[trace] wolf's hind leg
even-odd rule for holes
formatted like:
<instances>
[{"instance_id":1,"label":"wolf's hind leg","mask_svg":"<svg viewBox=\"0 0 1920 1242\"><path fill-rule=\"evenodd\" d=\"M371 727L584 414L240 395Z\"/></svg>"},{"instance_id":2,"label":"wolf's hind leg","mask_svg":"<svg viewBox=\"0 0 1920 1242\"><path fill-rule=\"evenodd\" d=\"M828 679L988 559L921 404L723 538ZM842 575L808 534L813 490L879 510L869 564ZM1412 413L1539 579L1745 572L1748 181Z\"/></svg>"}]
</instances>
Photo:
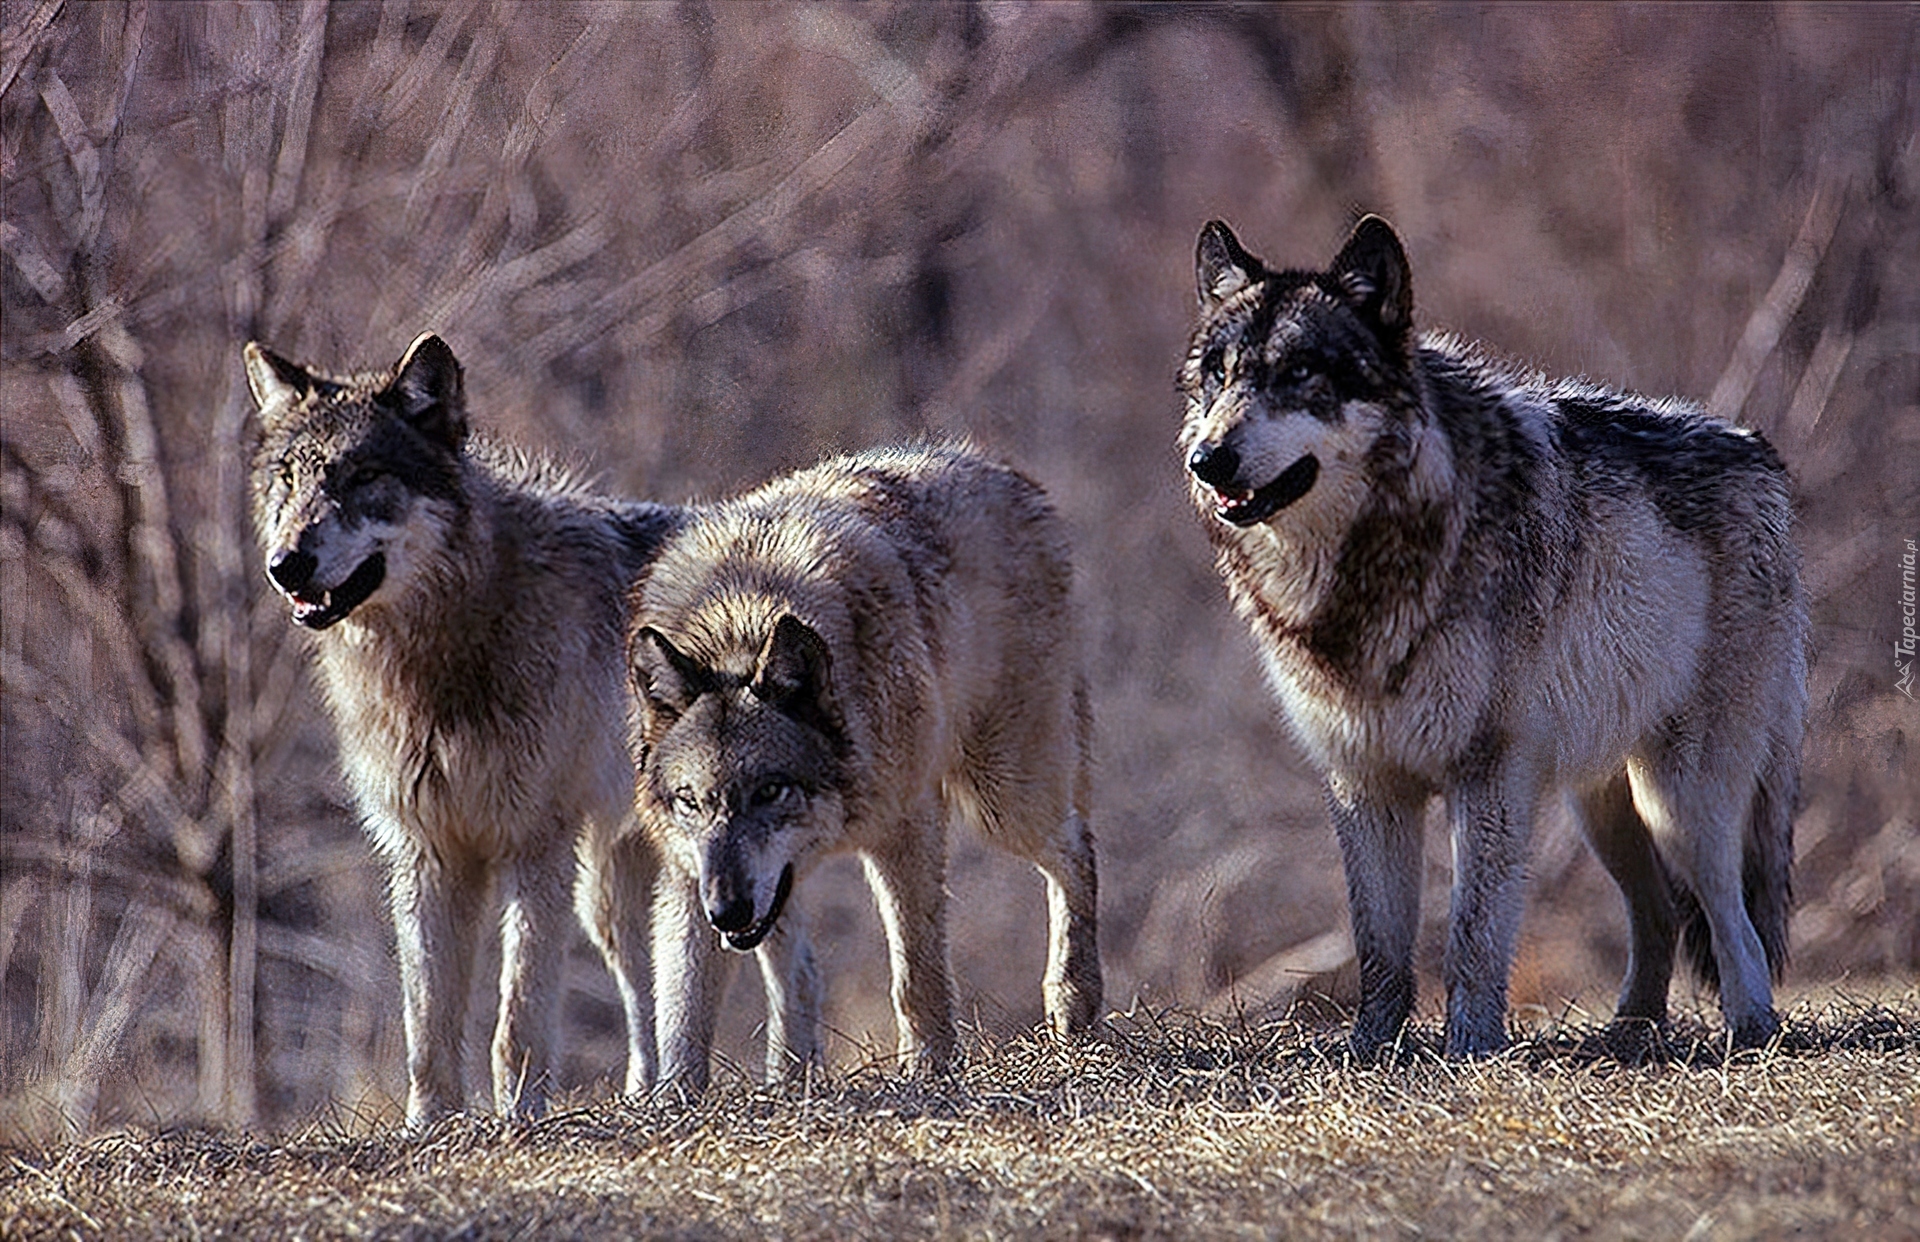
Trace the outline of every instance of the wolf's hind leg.
<instances>
[{"instance_id":1,"label":"wolf's hind leg","mask_svg":"<svg viewBox=\"0 0 1920 1242\"><path fill-rule=\"evenodd\" d=\"M1616 1007L1616 1024L1664 1024L1668 1011L1668 995L1676 945L1677 915L1668 880L1648 829L1635 808L1625 769L1603 784L1575 795L1576 814L1591 847L1622 893L1629 917L1629 953L1626 973Z\"/></svg>"},{"instance_id":2,"label":"wolf's hind leg","mask_svg":"<svg viewBox=\"0 0 1920 1242\"><path fill-rule=\"evenodd\" d=\"M888 941L892 973L892 994L898 1027L898 1047L902 1060L915 1072L942 1072L952 1063L957 1041L951 1009L951 984L946 942L944 810L937 802L900 825L881 848L860 855Z\"/></svg>"},{"instance_id":3,"label":"wolf's hind leg","mask_svg":"<svg viewBox=\"0 0 1920 1242\"><path fill-rule=\"evenodd\" d=\"M755 952L766 994L766 1078L769 1083L803 1075L808 1069L822 1064L820 1033L820 978L800 908L790 904L779 924Z\"/></svg>"},{"instance_id":4,"label":"wolf's hind leg","mask_svg":"<svg viewBox=\"0 0 1920 1242\"><path fill-rule=\"evenodd\" d=\"M1327 779L1326 798L1342 852L1349 897L1352 929L1361 976L1361 998L1351 1042L1355 1055L1368 1060L1397 1037L1413 1006L1415 991L1413 956L1419 917L1423 791L1412 788L1384 788L1335 774Z\"/></svg>"},{"instance_id":5,"label":"wolf's hind leg","mask_svg":"<svg viewBox=\"0 0 1920 1242\"><path fill-rule=\"evenodd\" d=\"M1773 1008L1769 968L1763 944L1746 907L1743 876L1745 823L1752 797L1752 778L1736 782L1697 755L1684 760L1664 746L1646 761L1629 761L1633 800L1661 854L1696 897L1708 929L1724 1018L1738 1047L1763 1046L1777 1030L1780 1022Z\"/></svg>"},{"instance_id":6,"label":"wolf's hind leg","mask_svg":"<svg viewBox=\"0 0 1920 1242\"><path fill-rule=\"evenodd\" d=\"M1049 919L1048 957L1043 982L1043 1002L1048 1021L1056 1034L1066 1035L1086 1030L1098 1019L1104 986L1097 942L1097 872L1091 832L1078 812L1071 814L1032 859L1046 882Z\"/></svg>"}]
</instances>

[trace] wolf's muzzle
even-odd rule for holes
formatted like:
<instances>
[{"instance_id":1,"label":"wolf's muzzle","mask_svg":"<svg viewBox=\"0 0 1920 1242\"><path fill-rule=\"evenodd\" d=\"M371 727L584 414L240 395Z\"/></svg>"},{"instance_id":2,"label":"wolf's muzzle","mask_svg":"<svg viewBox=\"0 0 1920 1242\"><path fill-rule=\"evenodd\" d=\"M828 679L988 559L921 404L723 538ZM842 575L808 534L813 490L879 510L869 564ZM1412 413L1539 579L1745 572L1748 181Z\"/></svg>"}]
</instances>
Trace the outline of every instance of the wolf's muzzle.
<instances>
[{"instance_id":1,"label":"wolf's muzzle","mask_svg":"<svg viewBox=\"0 0 1920 1242\"><path fill-rule=\"evenodd\" d=\"M737 909L746 902L734 901L722 912L709 912L709 919L721 933L727 945L736 951L747 952L755 948L771 933L790 896L793 882L793 866L789 863L782 870L772 902L766 915L758 921L743 927L737 925L741 918ZM731 929L720 922L723 917L736 925ZM746 904L747 918L751 913L751 906Z\"/></svg>"},{"instance_id":2,"label":"wolf's muzzle","mask_svg":"<svg viewBox=\"0 0 1920 1242\"><path fill-rule=\"evenodd\" d=\"M384 554L376 553L369 557L345 580L331 589L315 589L311 581L319 563L311 554L296 550L279 553L269 562L268 574L292 602L294 619L300 624L314 630L323 630L343 619L376 591L384 581L385 569Z\"/></svg>"},{"instance_id":3,"label":"wolf's muzzle","mask_svg":"<svg viewBox=\"0 0 1920 1242\"><path fill-rule=\"evenodd\" d=\"M1213 489L1216 501L1215 514L1223 521L1242 528L1263 521L1305 496L1317 480L1320 462L1310 453L1302 456L1268 484L1251 491L1236 489L1230 475L1225 483L1215 483L1195 471L1196 475Z\"/></svg>"}]
</instances>

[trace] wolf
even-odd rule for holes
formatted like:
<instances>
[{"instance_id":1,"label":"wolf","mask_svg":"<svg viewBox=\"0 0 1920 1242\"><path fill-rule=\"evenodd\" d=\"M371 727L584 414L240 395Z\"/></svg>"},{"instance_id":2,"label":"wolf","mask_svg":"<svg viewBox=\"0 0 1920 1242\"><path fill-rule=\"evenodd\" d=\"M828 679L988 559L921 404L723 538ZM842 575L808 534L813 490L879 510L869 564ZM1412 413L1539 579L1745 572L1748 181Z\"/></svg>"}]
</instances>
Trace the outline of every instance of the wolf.
<instances>
[{"instance_id":1,"label":"wolf","mask_svg":"<svg viewBox=\"0 0 1920 1242\"><path fill-rule=\"evenodd\" d=\"M814 1054L808 980L768 947L797 915L788 900L822 856L857 851L877 901L889 948L899 1053L910 1068L934 1073L948 1066L956 1050L945 927L945 829L956 811L992 843L1032 862L1045 879L1051 924L1043 1003L1054 1030L1074 1033L1094 1023L1101 997L1094 842L1086 821L1090 718L1070 602L1071 564L1059 522L1035 483L956 444L878 450L826 462L700 512L669 542L636 592L629 652L636 699L637 807L664 860L655 923L660 1079L697 1091L705 1085L724 946L759 953L771 997L796 997L768 1036L769 1070L803 1065Z\"/></svg>"},{"instance_id":2,"label":"wolf","mask_svg":"<svg viewBox=\"0 0 1920 1242\"><path fill-rule=\"evenodd\" d=\"M1763 1045L1778 1028L1770 987L1785 958L1794 811L1806 699L1807 604L1799 578L1787 471L1768 442L1676 399L1657 400L1519 371L1449 337L1415 333L1409 263L1398 235L1371 215L1357 223L1326 271L1271 270L1217 220L1204 226L1197 244L1198 319L1177 381L1186 402L1179 447L1234 607L1249 625L1287 722L1319 775L1343 855L1362 990L1350 1046L1367 1058L1395 1039L1413 1005L1423 809L1432 795L1445 797L1454 866L1444 967L1448 1056L1486 1055L1504 1046L1506 997L1536 810L1549 795L1568 792L1586 836L1626 900L1631 946L1615 1024L1622 1034L1663 1022L1677 941L1717 993L1734 1044Z\"/></svg>"},{"instance_id":3,"label":"wolf","mask_svg":"<svg viewBox=\"0 0 1920 1242\"><path fill-rule=\"evenodd\" d=\"M621 990L629 1026L628 1090L650 1081L655 1063L645 907L657 862L633 826L625 651L626 592L685 518L676 507L600 497L560 467L470 435L460 364L440 337L423 333L392 370L338 377L309 370L250 342L243 360L260 419L251 477L251 507L268 576L312 637L320 686L337 727L342 762L372 844L387 866L404 1001L409 1123L416 1128L462 1105L461 1040L478 937L496 908L502 960L491 1059L493 1103L501 1114L540 1112L551 1089L560 1052L556 1028L572 904L607 958Z\"/></svg>"}]
</instances>

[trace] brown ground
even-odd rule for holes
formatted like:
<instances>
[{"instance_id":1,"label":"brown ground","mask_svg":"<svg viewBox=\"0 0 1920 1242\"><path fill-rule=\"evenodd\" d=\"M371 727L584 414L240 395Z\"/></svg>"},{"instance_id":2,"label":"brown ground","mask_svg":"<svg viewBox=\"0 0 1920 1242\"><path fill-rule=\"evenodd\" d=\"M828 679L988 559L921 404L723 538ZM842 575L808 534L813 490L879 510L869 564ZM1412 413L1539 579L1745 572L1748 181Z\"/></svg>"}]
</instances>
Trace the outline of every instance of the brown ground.
<instances>
[{"instance_id":1,"label":"brown ground","mask_svg":"<svg viewBox=\"0 0 1920 1242\"><path fill-rule=\"evenodd\" d=\"M1552 1024L1531 1030L1508 1055L1480 1065L1437 1060L1437 1030L1418 1027L1395 1065L1365 1069L1345 1063L1330 1028L1293 1019L1216 1021L1185 1013L1116 1015L1109 1036L1068 1048L1038 1037L977 1046L952 1082L916 1084L869 1069L777 1092L724 1082L700 1106L585 1103L526 1126L455 1117L415 1140L341 1113L282 1140L198 1130L120 1133L80 1145L0 1155L0 1237L859 1237L1436 1236L1619 1237L1920 1236L1920 991L1877 1003L1849 998L1797 1005L1780 1045L1760 1054L1722 1055L1711 1019L1681 1018L1660 1054L1631 1065L1601 1053L1598 1027Z\"/></svg>"}]
</instances>

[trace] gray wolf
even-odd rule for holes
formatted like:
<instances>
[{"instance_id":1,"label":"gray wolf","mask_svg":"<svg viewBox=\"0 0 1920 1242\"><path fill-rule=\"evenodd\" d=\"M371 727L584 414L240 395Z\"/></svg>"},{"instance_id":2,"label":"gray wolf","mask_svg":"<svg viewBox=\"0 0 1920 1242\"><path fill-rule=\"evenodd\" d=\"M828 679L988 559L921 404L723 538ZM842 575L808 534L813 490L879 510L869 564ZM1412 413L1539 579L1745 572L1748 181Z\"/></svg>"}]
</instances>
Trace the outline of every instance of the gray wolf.
<instances>
[{"instance_id":1,"label":"gray wolf","mask_svg":"<svg viewBox=\"0 0 1920 1242\"><path fill-rule=\"evenodd\" d=\"M912 1068L937 1072L956 1051L945 930L945 829L956 810L990 842L1034 863L1046 880L1051 932L1043 986L1046 1015L1060 1033L1090 1026L1100 1003L1094 846L1085 820L1089 716L1070 603L1071 564L1059 524L1036 484L959 446L882 450L827 462L730 501L703 508L664 549L637 592L629 651L637 699L638 809L664 856L655 945L661 1080L704 1087L724 946L759 953L771 998L791 998L768 1034L769 1070L802 1065L816 1053L805 958L779 943L798 936L788 899L822 856L856 850L876 897L890 951L899 1053Z\"/></svg>"},{"instance_id":2,"label":"gray wolf","mask_svg":"<svg viewBox=\"0 0 1920 1242\"><path fill-rule=\"evenodd\" d=\"M540 1111L558 1066L559 985L574 903L612 966L628 1011L630 1091L653 1077L654 1055L644 898L657 865L632 824L633 766L625 745L630 708L624 661L626 592L683 517L671 507L601 498L556 466L470 436L460 366L443 340L425 334L390 371L339 377L312 372L250 342L244 362L261 421L252 474L252 509L268 575L312 637L321 688L337 726L342 762L373 846L387 865L404 1000L409 1122L416 1127L462 1105L461 1039L478 936L493 917L502 942L497 1021L491 1052L493 1102L501 1113Z\"/></svg>"},{"instance_id":3,"label":"gray wolf","mask_svg":"<svg viewBox=\"0 0 1920 1242\"><path fill-rule=\"evenodd\" d=\"M1198 318L1178 381L1186 402L1180 449L1234 606L1250 627L1287 721L1318 772L1343 854L1363 989L1351 1046L1367 1057L1395 1039L1413 1003L1423 807L1434 794L1445 798L1455 864L1445 961L1447 1054L1471 1057L1503 1047L1506 997L1536 808L1554 791L1569 791L1587 838L1626 898L1631 942L1616 1031L1662 1023L1677 940L1717 991L1735 1044L1762 1045L1778 1029L1769 986L1785 959L1791 836L1805 708L1807 605L1799 580L1786 469L1764 438L1710 419L1695 406L1519 373L1445 337L1415 334L1409 265L1399 237L1381 218L1365 218L1325 271L1270 270L1217 221L1204 226L1197 246Z\"/></svg>"}]
</instances>

